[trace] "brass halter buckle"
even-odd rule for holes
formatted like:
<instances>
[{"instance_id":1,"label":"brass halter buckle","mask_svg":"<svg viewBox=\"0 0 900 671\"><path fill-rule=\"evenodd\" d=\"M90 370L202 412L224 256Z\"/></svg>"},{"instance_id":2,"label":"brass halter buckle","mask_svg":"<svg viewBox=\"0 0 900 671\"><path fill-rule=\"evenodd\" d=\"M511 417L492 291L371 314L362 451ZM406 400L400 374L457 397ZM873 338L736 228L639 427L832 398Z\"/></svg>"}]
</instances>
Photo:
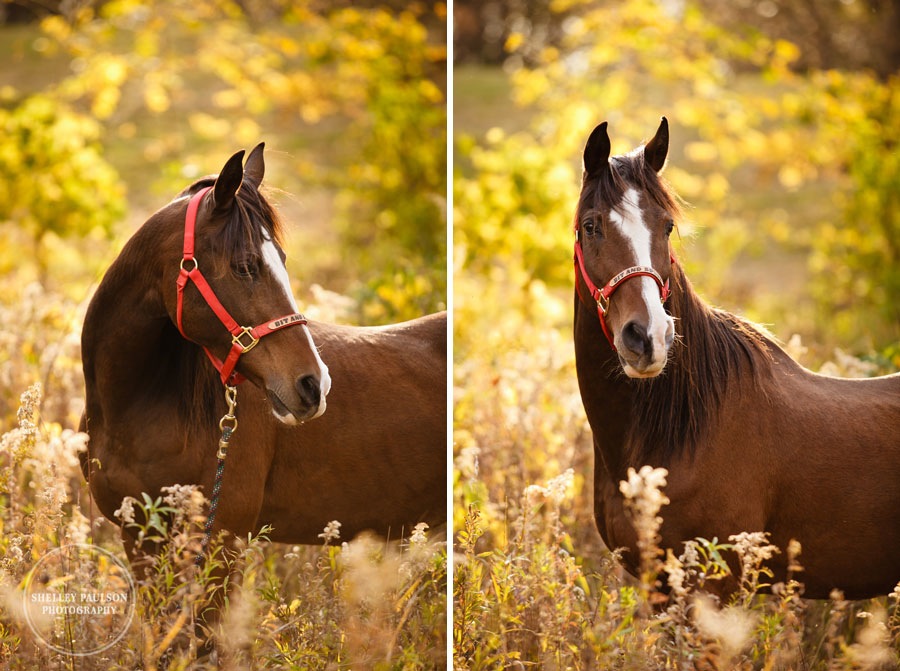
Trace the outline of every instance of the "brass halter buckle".
<instances>
[{"instance_id":1,"label":"brass halter buckle","mask_svg":"<svg viewBox=\"0 0 900 671\"><path fill-rule=\"evenodd\" d=\"M247 327L241 327L242 329L240 333L233 335L232 343L242 348L242 355L253 349L259 343L259 338L256 338L252 333L253 328ZM248 345L241 339L245 336L249 337L250 341Z\"/></svg>"},{"instance_id":2,"label":"brass halter buckle","mask_svg":"<svg viewBox=\"0 0 900 671\"><path fill-rule=\"evenodd\" d=\"M596 301L598 308L603 315L605 315L608 313L610 302L610 297L606 296L599 292Z\"/></svg>"}]
</instances>

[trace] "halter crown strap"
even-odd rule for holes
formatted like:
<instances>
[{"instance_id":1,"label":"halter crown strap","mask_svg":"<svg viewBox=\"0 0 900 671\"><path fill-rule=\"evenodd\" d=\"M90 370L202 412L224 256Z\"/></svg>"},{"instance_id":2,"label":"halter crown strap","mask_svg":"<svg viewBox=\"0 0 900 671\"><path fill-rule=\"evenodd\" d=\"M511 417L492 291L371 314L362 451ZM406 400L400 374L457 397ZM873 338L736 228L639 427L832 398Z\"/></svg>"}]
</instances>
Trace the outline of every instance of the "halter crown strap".
<instances>
[{"instance_id":1,"label":"halter crown strap","mask_svg":"<svg viewBox=\"0 0 900 671\"><path fill-rule=\"evenodd\" d=\"M663 281L659 273L649 266L633 266L622 271L613 277L602 289L598 289L589 276L585 266L584 257L580 237L580 230L576 219L575 230L576 237L574 245L574 253L576 269L576 273L580 272L581 277L597 307L599 320L603 331L612 349L616 351L613 337L607 324L606 317L612 295L626 281L635 277L645 276L652 278L659 287L661 300L664 304L671 294L669 279ZM586 302L581 293L580 285L576 275L576 290L582 301ZM675 264L675 257L670 253L671 264Z\"/></svg>"},{"instance_id":2,"label":"halter crown strap","mask_svg":"<svg viewBox=\"0 0 900 671\"><path fill-rule=\"evenodd\" d=\"M185 332L183 324L183 307L184 291L188 283L192 281L208 305L232 336L232 346L224 362L204 346L204 351L219 373L223 384L233 386L247 379L234 370L240 356L248 352L256 346L261 338L282 329L295 325L308 324L306 319L301 313L292 313L253 327L241 326L221 303L200 270L199 265L194 255L194 245L197 213L202 199L213 187L205 187L196 193L189 202L185 218L183 253L179 275L176 281L177 293L176 320L179 331L184 338L190 340ZM194 264L190 270L185 266Z\"/></svg>"}]
</instances>

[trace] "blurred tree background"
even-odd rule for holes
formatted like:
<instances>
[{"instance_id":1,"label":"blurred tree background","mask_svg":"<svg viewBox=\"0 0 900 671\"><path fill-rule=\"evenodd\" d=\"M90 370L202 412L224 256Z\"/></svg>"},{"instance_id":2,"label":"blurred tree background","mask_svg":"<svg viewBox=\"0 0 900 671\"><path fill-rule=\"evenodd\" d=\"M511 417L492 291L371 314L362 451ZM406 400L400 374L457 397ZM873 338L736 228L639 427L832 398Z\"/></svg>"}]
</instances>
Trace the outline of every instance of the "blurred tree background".
<instances>
[{"instance_id":1,"label":"blurred tree background","mask_svg":"<svg viewBox=\"0 0 900 671\"><path fill-rule=\"evenodd\" d=\"M309 299L308 287L314 282L355 300L349 319L367 323L384 323L440 309L446 304L446 6L439 2L336 2L272 0L170 0L149 4L133 0L21 2L0 4L0 129L0 269L11 292L33 279L76 300L82 300L132 231L190 181L218 170L235 150L267 141L268 180L288 224L289 269L301 304Z\"/></svg>"},{"instance_id":2,"label":"blurred tree background","mask_svg":"<svg viewBox=\"0 0 900 671\"><path fill-rule=\"evenodd\" d=\"M135 0L19 0L0 2L0 416L12 418L22 391L38 380L43 383L43 419L75 426L81 411L82 387L79 342L83 314L94 288L127 239L149 216L197 178L219 171L231 153L267 142L266 185L286 224L287 263L299 305L313 318L361 324L379 324L411 318L446 307L447 9L443 2L280 0L166 0L149 4Z\"/></svg>"},{"instance_id":3,"label":"blurred tree background","mask_svg":"<svg viewBox=\"0 0 900 671\"><path fill-rule=\"evenodd\" d=\"M595 124L608 119L614 152L626 152L652 135L662 114L670 119L672 144L665 176L689 205L676 250L697 287L710 301L766 324L783 340L800 333L815 363L830 358L835 347L888 359L898 357L900 337L900 82L900 8L889 0L835 0L797 3L762 0L719 3L708 0L629 0L622 2L563 0L454 2L455 256L458 359L498 323L476 325L486 293L529 318L558 314L562 328L571 312L571 218L579 188L582 144Z\"/></svg>"}]
</instances>

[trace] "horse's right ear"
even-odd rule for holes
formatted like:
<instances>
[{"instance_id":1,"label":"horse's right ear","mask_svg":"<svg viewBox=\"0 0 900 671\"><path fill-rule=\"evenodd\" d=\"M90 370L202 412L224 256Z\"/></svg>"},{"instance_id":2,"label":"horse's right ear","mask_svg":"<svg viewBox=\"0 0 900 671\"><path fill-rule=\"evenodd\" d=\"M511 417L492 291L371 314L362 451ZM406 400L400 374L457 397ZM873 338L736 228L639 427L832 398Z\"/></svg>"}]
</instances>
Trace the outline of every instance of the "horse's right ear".
<instances>
[{"instance_id":1,"label":"horse's right ear","mask_svg":"<svg viewBox=\"0 0 900 671\"><path fill-rule=\"evenodd\" d=\"M608 164L610 153L610 142L607 130L607 122L604 121L595 128L590 135L585 146L583 157L584 169L588 176L594 176L600 174L603 170L608 169Z\"/></svg>"},{"instance_id":2,"label":"horse's right ear","mask_svg":"<svg viewBox=\"0 0 900 671\"><path fill-rule=\"evenodd\" d=\"M243 179L243 157L246 151L240 150L231 157L226 163L216 180L214 187L214 206L216 210L226 210L230 207L239 188Z\"/></svg>"}]
</instances>

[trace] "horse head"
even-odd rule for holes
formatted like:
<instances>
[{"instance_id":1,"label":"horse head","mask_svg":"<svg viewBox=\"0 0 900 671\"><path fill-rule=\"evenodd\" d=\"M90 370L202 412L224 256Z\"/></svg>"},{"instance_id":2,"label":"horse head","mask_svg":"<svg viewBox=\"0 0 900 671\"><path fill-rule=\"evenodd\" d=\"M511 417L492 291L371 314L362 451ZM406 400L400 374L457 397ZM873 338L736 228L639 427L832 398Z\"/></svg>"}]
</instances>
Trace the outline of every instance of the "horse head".
<instances>
[{"instance_id":1,"label":"horse head","mask_svg":"<svg viewBox=\"0 0 900 671\"><path fill-rule=\"evenodd\" d=\"M605 121L594 129L585 145L583 183L575 220L576 240L576 258L580 272L576 282L579 293L584 298L583 285L596 301L602 327L626 374L635 378L655 377L664 369L675 334L674 320L665 310L664 303L669 293L670 258L669 238L678 215L678 205L658 176L664 165L668 149L668 125L664 116L655 136L645 145L625 155L610 157L610 142Z\"/></svg>"},{"instance_id":2,"label":"horse head","mask_svg":"<svg viewBox=\"0 0 900 671\"><path fill-rule=\"evenodd\" d=\"M201 180L190 187L172 205L172 221L184 246L167 266L164 288L167 310L184 337L203 347L222 375L222 381L230 384L245 378L266 392L274 416L289 426L323 414L331 380L294 298L285 264L285 254L279 242L281 225L277 214L259 190L264 174L263 143L252 150L243 166L244 150L235 153L227 162L218 176Z\"/></svg>"}]
</instances>

